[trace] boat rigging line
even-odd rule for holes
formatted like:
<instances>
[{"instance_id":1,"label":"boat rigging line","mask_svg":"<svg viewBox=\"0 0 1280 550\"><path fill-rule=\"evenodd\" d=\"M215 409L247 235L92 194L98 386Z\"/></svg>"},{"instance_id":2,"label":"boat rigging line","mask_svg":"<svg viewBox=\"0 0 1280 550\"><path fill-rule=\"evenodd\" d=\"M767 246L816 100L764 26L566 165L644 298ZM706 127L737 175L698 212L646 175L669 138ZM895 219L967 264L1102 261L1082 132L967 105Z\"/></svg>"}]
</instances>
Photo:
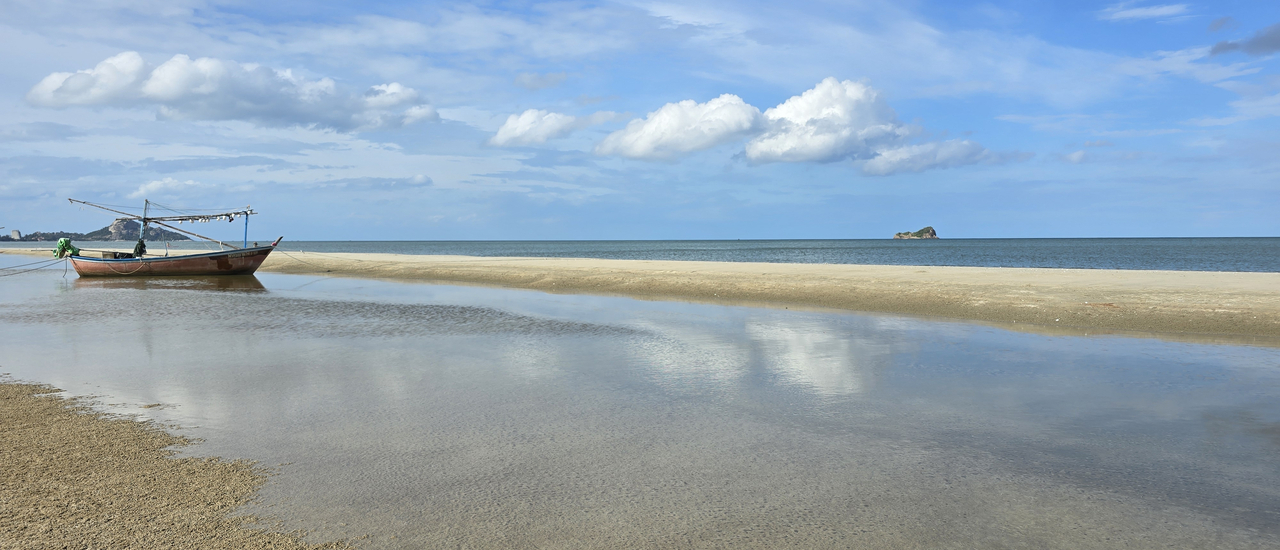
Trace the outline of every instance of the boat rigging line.
<instances>
[{"instance_id":1,"label":"boat rigging line","mask_svg":"<svg viewBox=\"0 0 1280 550\"><path fill-rule=\"evenodd\" d=\"M175 222L180 224L184 222L199 223L225 220L232 223L237 217L245 217L244 234L244 248L248 247L247 235L248 217L257 213L248 206L241 210L190 214L183 214L178 210L167 206L155 204L157 208L180 214L169 216L149 216L148 211L154 203L145 201L143 214L141 216L95 203L68 198L68 202L83 204L123 215L119 220L140 221L142 225L139 235L139 242L145 240L146 227L150 224L155 224L174 231L216 243L223 247L234 249L241 248L213 238L175 227L166 222Z\"/></svg>"}]
</instances>

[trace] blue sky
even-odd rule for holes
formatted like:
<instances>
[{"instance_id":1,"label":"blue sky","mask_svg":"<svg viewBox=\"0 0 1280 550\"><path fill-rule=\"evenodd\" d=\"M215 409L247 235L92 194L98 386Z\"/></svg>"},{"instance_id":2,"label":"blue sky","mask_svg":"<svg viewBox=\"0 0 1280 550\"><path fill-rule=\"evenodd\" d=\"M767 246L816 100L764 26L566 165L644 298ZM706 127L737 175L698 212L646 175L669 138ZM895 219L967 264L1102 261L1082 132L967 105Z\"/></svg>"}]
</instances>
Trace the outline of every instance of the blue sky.
<instances>
[{"instance_id":1,"label":"blue sky","mask_svg":"<svg viewBox=\"0 0 1280 550\"><path fill-rule=\"evenodd\" d=\"M196 208L254 206L251 238L444 240L517 239L879 238L932 224L942 237L1277 236L1280 228L1280 2L699 2L270 2L9 0L0 23L0 225L23 230L93 230L110 222L110 216L69 206L66 197L124 205L153 202Z\"/></svg>"}]
</instances>

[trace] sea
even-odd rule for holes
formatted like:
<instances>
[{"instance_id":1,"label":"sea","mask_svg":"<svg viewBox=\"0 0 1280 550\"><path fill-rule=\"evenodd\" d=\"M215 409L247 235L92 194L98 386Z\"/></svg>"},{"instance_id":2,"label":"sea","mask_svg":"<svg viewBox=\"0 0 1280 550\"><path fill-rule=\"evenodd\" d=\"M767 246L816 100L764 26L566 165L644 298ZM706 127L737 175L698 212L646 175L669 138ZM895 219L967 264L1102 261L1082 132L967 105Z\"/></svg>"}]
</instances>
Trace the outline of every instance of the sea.
<instances>
[{"instance_id":1,"label":"sea","mask_svg":"<svg viewBox=\"0 0 1280 550\"><path fill-rule=\"evenodd\" d=\"M253 460L274 472L253 504L241 509L321 542L347 538L360 548L1280 548L1280 344L1200 341L1157 334L1097 334L1053 328L1012 328L917 316L789 310L265 272L249 277L80 279L62 266L11 269L39 259L0 253L0 380L46 383L97 403L100 410L156 421L200 442L182 454ZM963 241L374 242L285 242L286 250L540 256L1044 267L1275 271L1276 239L1142 239L1126 253L1122 239L1056 239L1009 242Z\"/></svg>"},{"instance_id":2,"label":"sea","mask_svg":"<svg viewBox=\"0 0 1280 550\"><path fill-rule=\"evenodd\" d=\"M1280 272L1280 237L1257 238L1064 238L1042 239L949 239L905 240L879 239L751 240L640 240L516 241L283 241L280 250L331 253L378 253L507 257L563 257L616 259L791 263L1049 268L1200 271ZM207 249L215 244L188 241L168 243L176 250ZM103 243L76 243L88 248L99 247L132 248L133 242ZM0 243L0 248L32 248L38 243ZM163 249L163 243L150 243L152 253Z\"/></svg>"}]
</instances>

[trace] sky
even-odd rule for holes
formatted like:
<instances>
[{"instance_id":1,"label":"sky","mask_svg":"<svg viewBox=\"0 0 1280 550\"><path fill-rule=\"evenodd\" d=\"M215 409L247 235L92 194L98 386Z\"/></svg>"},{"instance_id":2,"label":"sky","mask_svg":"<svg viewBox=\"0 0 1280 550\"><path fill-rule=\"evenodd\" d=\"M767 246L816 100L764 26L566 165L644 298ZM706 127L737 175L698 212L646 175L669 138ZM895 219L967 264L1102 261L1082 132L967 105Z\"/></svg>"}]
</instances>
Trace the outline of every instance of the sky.
<instances>
[{"instance_id":1,"label":"sky","mask_svg":"<svg viewBox=\"0 0 1280 550\"><path fill-rule=\"evenodd\" d=\"M180 209L254 208L250 240L500 240L881 238L930 225L944 238L1279 236L1280 225L1280 2L888 1L351 2L154 0L0 0L0 226L23 231L90 231L109 224L114 215L70 205L67 197L139 209L145 200ZM201 232L233 239L240 224Z\"/></svg>"}]
</instances>

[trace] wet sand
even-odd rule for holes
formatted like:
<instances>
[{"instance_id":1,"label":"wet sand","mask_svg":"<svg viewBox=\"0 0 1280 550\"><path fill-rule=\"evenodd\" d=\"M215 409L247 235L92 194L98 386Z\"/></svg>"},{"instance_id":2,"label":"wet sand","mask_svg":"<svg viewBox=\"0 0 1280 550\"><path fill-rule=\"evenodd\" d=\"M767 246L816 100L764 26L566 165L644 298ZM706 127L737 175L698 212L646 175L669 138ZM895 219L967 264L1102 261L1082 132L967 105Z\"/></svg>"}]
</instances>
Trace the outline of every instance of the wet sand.
<instances>
[{"instance_id":1,"label":"wet sand","mask_svg":"<svg viewBox=\"0 0 1280 550\"><path fill-rule=\"evenodd\" d=\"M488 285L563 293L586 293L774 307L801 307L921 315L988 322L1107 330L1268 337L1280 337L1280 273L1202 272L751 263L541 258L498 258L289 252L273 254L262 267L263 271Z\"/></svg>"},{"instance_id":2,"label":"wet sand","mask_svg":"<svg viewBox=\"0 0 1280 550\"><path fill-rule=\"evenodd\" d=\"M268 476L249 462L202 458L174 458L175 448L189 445L192 441L166 433L156 424L96 413L83 403L47 394L60 390L47 386L0 381L0 514L0 546L7 548L162 548L237 549L348 548L338 543L315 545L301 542L301 533L278 533L252 527L257 518L233 515L237 508L251 501Z\"/></svg>"}]
</instances>

